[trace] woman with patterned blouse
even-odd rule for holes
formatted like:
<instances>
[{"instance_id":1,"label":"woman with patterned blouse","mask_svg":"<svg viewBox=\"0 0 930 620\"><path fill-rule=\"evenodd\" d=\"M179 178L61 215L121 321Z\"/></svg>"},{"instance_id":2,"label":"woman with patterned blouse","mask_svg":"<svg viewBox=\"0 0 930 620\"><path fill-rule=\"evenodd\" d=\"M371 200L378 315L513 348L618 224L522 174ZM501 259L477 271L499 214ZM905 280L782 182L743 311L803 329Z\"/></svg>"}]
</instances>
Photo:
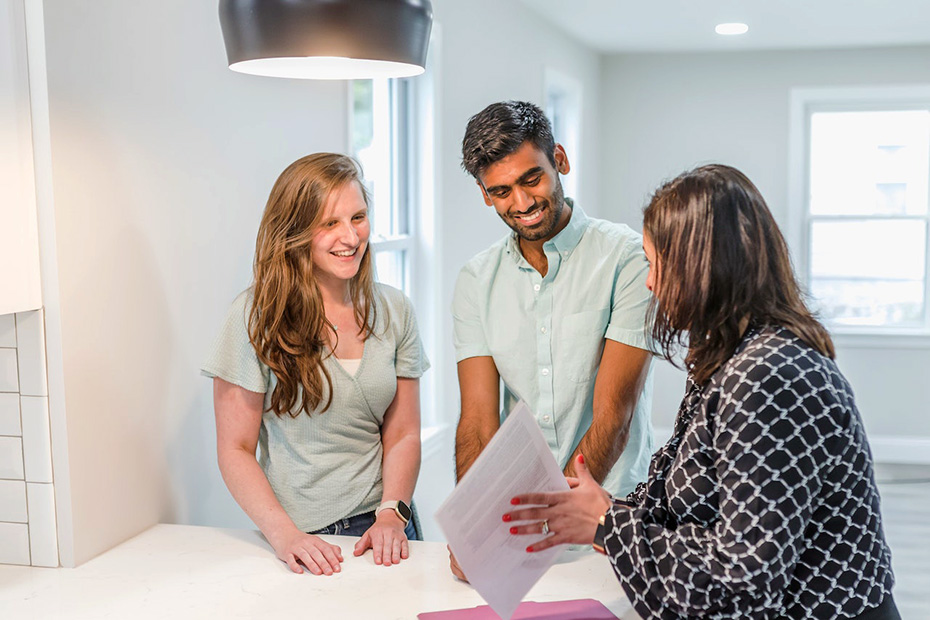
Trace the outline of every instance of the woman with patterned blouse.
<instances>
[{"instance_id":1,"label":"woman with patterned blouse","mask_svg":"<svg viewBox=\"0 0 930 620\"><path fill-rule=\"evenodd\" d=\"M512 511L503 520L526 522L510 529L515 535L549 535L527 548L531 553L561 543L593 543L608 555L621 585L638 613L647 618L899 618L891 593L894 582L889 549L885 542L870 450L851 388L837 368L831 336L806 307L790 264L787 246L759 191L741 172L726 166L710 165L687 172L659 189L644 212L644 248L651 265L647 284L654 294L653 338L666 359L674 359L678 346L687 346L688 381L671 440L653 456L647 480L623 501L611 499L586 472L581 455L567 493L519 495L512 503L544 506Z\"/></svg>"}]
</instances>

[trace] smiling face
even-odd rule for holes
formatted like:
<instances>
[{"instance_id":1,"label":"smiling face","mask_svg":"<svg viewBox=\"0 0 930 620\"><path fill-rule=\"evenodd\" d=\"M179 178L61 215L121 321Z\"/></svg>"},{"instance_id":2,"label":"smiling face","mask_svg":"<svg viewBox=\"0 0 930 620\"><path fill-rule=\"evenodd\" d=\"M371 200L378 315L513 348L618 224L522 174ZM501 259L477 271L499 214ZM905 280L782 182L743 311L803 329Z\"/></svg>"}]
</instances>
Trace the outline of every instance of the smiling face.
<instances>
[{"instance_id":1,"label":"smiling face","mask_svg":"<svg viewBox=\"0 0 930 620\"><path fill-rule=\"evenodd\" d=\"M570 167L564 149L556 144L554 155L556 166L552 165L548 157L531 142L527 141L511 154L488 166L481 174L478 180L486 205L494 207L501 219L521 238L528 241L544 241L553 237L562 222L564 212L566 223L570 214L564 211L564 196L559 176L568 172Z\"/></svg>"},{"instance_id":2,"label":"smiling face","mask_svg":"<svg viewBox=\"0 0 930 620\"><path fill-rule=\"evenodd\" d=\"M370 231L367 205L358 182L350 182L335 190L329 195L323 209L323 215L311 241L311 254L317 277L321 280L333 282L345 282L353 278L358 272L363 256L367 250Z\"/></svg>"}]
</instances>

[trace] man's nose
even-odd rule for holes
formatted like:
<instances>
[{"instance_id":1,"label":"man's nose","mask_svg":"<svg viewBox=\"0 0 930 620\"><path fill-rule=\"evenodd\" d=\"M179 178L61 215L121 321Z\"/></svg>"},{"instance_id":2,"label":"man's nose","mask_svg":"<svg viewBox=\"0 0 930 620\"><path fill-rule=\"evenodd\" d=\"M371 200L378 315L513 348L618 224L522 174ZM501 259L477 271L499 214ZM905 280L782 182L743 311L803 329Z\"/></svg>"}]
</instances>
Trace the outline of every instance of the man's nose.
<instances>
[{"instance_id":1,"label":"man's nose","mask_svg":"<svg viewBox=\"0 0 930 620\"><path fill-rule=\"evenodd\" d=\"M519 211L525 211L533 205L535 201L531 195L521 188L518 187L513 190L514 207Z\"/></svg>"}]
</instances>

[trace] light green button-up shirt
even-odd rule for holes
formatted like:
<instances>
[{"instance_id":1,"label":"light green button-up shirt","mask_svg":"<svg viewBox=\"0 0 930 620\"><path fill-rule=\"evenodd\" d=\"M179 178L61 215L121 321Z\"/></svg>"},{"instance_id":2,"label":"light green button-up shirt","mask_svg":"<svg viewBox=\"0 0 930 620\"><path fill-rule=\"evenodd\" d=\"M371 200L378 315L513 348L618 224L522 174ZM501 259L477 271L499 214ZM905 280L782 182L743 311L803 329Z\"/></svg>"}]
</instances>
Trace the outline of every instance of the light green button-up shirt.
<instances>
[{"instance_id":1,"label":"light green button-up shirt","mask_svg":"<svg viewBox=\"0 0 930 620\"><path fill-rule=\"evenodd\" d=\"M548 260L548 272L544 278L523 257L515 234L510 235L470 260L459 273L453 301L454 335L457 361L476 356L492 356L504 384L503 420L521 398L527 402L559 464L563 469L592 422L594 386L605 338L647 350L646 317L650 294L645 284L648 270L640 236L627 226L590 218L568 198L573 213L567 226L543 246ZM603 483L613 495L625 495L646 478L653 445L650 417L652 386L651 369L642 394L635 407L627 447Z\"/></svg>"}]
</instances>

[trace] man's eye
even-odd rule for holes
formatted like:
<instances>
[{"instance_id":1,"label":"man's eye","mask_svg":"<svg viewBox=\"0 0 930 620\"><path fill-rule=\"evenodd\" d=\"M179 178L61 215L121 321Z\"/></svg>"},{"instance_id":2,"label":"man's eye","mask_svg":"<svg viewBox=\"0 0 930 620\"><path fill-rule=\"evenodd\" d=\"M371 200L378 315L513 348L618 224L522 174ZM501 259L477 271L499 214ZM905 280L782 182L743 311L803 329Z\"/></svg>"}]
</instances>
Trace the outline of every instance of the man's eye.
<instances>
[{"instance_id":1,"label":"man's eye","mask_svg":"<svg viewBox=\"0 0 930 620\"><path fill-rule=\"evenodd\" d=\"M493 196L500 199L506 198L509 194L509 190L500 190L492 193Z\"/></svg>"},{"instance_id":2,"label":"man's eye","mask_svg":"<svg viewBox=\"0 0 930 620\"><path fill-rule=\"evenodd\" d=\"M541 178L540 176L536 176L525 181L525 185L530 186L534 186L538 184L540 182Z\"/></svg>"}]
</instances>

